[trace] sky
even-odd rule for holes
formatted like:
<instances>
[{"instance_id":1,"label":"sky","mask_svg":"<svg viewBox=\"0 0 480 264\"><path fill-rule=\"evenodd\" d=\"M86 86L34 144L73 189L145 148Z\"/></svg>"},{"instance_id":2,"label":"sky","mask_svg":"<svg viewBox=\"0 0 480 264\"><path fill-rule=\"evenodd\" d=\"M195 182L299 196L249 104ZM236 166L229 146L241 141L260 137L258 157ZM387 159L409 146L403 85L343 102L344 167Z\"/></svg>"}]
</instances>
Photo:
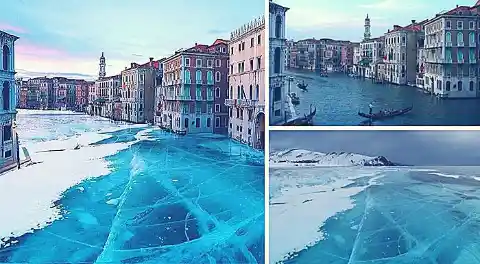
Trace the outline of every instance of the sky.
<instances>
[{"instance_id":1,"label":"sky","mask_svg":"<svg viewBox=\"0 0 480 264\"><path fill-rule=\"evenodd\" d=\"M314 37L318 39L323 38L330 38L342 40L361 41L363 37L364 29L364 20L368 13L371 20L371 27L372 37L376 37L380 36L395 25L405 26L411 23L411 20L421 21L428 18L433 18L435 14L455 8L457 4L462 5L471 6L475 4L477 0L361 0L275 0L275 2L282 5L290 8L286 15L287 33L287 38L296 40Z\"/></svg>"},{"instance_id":2,"label":"sky","mask_svg":"<svg viewBox=\"0 0 480 264\"><path fill-rule=\"evenodd\" d=\"M132 62L145 63L152 57L159 59L170 55L180 48L191 48L195 43L212 44L217 38L230 39L230 32L265 13L265 2L261 0L248 0L236 1L214 0L203 1L191 0L160 1L156 0L101 0L2 0L0 22L0 29L21 38L15 42L15 66L18 78L25 75L36 76L53 75L66 77L95 78L98 74L100 53L105 51L107 76L117 74Z\"/></svg>"},{"instance_id":3,"label":"sky","mask_svg":"<svg viewBox=\"0 0 480 264\"><path fill-rule=\"evenodd\" d=\"M372 156L384 156L391 161L408 165L427 166L480 166L480 131L270 131L270 151L282 150L292 148L303 149L320 152L350 152Z\"/></svg>"}]
</instances>

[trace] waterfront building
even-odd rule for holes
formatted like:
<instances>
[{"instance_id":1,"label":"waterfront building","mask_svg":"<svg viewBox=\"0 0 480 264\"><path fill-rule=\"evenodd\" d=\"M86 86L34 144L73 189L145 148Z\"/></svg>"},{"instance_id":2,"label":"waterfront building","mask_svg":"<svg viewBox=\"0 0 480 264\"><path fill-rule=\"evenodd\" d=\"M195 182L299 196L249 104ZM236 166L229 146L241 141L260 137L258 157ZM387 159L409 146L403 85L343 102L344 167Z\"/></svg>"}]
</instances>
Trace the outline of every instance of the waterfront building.
<instances>
[{"instance_id":1,"label":"waterfront building","mask_svg":"<svg viewBox=\"0 0 480 264\"><path fill-rule=\"evenodd\" d=\"M426 54L424 46L425 38L425 34L418 36L417 43L417 54L416 81L416 87L423 89L424 89L424 80L425 66L425 62Z\"/></svg>"},{"instance_id":2,"label":"waterfront building","mask_svg":"<svg viewBox=\"0 0 480 264\"><path fill-rule=\"evenodd\" d=\"M228 72L229 66L228 41L218 39L211 45L207 45L195 43L194 47L179 50L163 61L163 75L160 95L162 99L158 108L161 119L161 126L180 133L219 133L226 134L226 128L228 124L228 109L225 103L228 91Z\"/></svg>"},{"instance_id":3,"label":"waterfront building","mask_svg":"<svg viewBox=\"0 0 480 264\"><path fill-rule=\"evenodd\" d=\"M297 68L302 69L307 69L313 71L321 70L321 45L319 41L313 38L314 39L308 39L300 40L295 43L296 47L296 51L297 57L296 59L297 63Z\"/></svg>"},{"instance_id":4,"label":"waterfront building","mask_svg":"<svg viewBox=\"0 0 480 264\"><path fill-rule=\"evenodd\" d=\"M39 93L37 99L39 99L39 108L42 109L49 109L53 108L53 80L49 78L45 77L41 78L38 79L40 80L39 87Z\"/></svg>"},{"instance_id":5,"label":"waterfront building","mask_svg":"<svg viewBox=\"0 0 480 264\"><path fill-rule=\"evenodd\" d=\"M288 118L287 109L287 100L285 86L284 61L281 56L286 48L285 25L286 12L290 9L288 8L277 4L270 0L269 5L269 39L269 59L269 104L269 123L273 125L284 123ZM297 51L297 66L300 62L298 56L305 56ZM298 45L295 45L295 46L298 51Z\"/></svg>"},{"instance_id":6,"label":"waterfront building","mask_svg":"<svg viewBox=\"0 0 480 264\"><path fill-rule=\"evenodd\" d=\"M75 96L76 94L76 110L82 112L86 111L88 105L89 89L89 87L95 82L86 82L86 81L79 84L77 84L76 89Z\"/></svg>"},{"instance_id":7,"label":"waterfront building","mask_svg":"<svg viewBox=\"0 0 480 264\"><path fill-rule=\"evenodd\" d=\"M342 71L346 72L350 72L352 71L353 63L354 52L354 48L360 44L356 43L352 43L348 42L346 43L340 47L341 58L340 62Z\"/></svg>"},{"instance_id":8,"label":"waterfront building","mask_svg":"<svg viewBox=\"0 0 480 264\"><path fill-rule=\"evenodd\" d=\"M150 58L150 61L144 64L131 63L130 68L127 68L121 72L121 99L120 99L122 106L122 120L135 123L153 123L155 92L155 82L156 72L158 68L158 61L153 61L153 58Z\"/></svg>"},{"instance_id":9,"label":"waterfront building","mask_svg":"<svg viewBox=\"0 0 480 264\"><path fill-rule=\"evenodd\" d=\"M378 64L383 63L384 55L384 37L375 38L363 41L360 45L362 55L362 59L359 63L359 67L360 71L359 75L367 78L378 79L381 77L378 74Z\"/></svg>"},{"instance_id":10,"label":"waterfront building","mask_svg":"<svg viewBox=\"0 0 480 264\"><path fill-rule=\"evenodd\" d=\"M386 65L386 69L385 74L381 78L387 82L402 85L408 84L413 85L416 83L417 73L417 50L418 40L420 36L424 35L422 28L422 22L418 23L413 19L411 24L404 27L397 25L393 25L393 30L389 30L384 36L385 42L384 46L385 50L384 62Z\"/></svg>"},{"instance_id":11,"label":"waterfront building","mask_svg":"<svg viewBox=\"0 0 480 264\"><path fill-rule=\"evenodd\" d=\"M292 51L293 47L295 46L295 42L293 40L289 40L286 42L285 57L285 61L284 66L285 64L285 69L291 67L291 59L292 61L291 55L293 54Z\"/></svg>"},{"instance_id":12,"label":"waterfront building","mask_svg":"<svg viewBox=\"0 0 480 264\"><path fill-rule=\"evenodd\" d=\"M224 102L229 108L229 114L230 120L228 128L229 136L234 139L256 148L264 149L265 115L265 47L265 17L263 16L254 20L231 33L230 46L230 66L229 85L230 85L229 98ZM286 45L281 49L275 50L275 61L278 65L273 66L274 71L283 71L285 67L285 55Z\"/></svg>"},{"instance_id":13,"label":"waterfront building","mask_svg":"<svg viewBox=\"0 0 480 264\"><path fill-rule=\"evenodd\" d=\"M461 98L478 97L480 92L480 84L478 81L478 63L477 59L479 52L479 46L477 43L478 33L480 26L478 17L479 1L474 7L464 6L459 6L449 11L437 15L425 24L425 64L424 85L426 90L431 93L441 97L456 98Z\"/></svg>"},{"instance_id":14,"label":"waterfront building","mask_svg":"<svg viewBox=\"0 0 480 264\"><path fill-rule=\"evenodd\" d=\"M94 112L93 110L94 115L98 115L104 117L113 118L114 108L114 102L119 96L121 80L121 75L113 75L115 76L102 77L95 81L95 87L94 89L96 93L95 98L93 102Z\"/></svg>"},{"instance_id":15,"label":"waterfront building","mask_svg":"<svg viewBox=\"0 0 480 264\"><path fill-rule=\"evenodd\" d=\"M353 63L352 72L357 75L361 74L360 73L360 68L359 70L361 59L362 61L362 51L359 43L358 45L354 46L353 51Z\"/></svg>"},{"instance_id":16,"label":"waterfront building","mask_svg":"<svg viewBox=\"0 0 480 264\"><path fill-rule=\"evenodd\" d=\"M26 108L29 109L39 109L40 107L40 84L43 80L43 78L42 77L38 77L36 78L32 78L27 81L27 85L28 89L27 88L26 103Z\"/></svg>"},{"instance_id":17,"label":"waterfront building","mask_svg":"<svg viewBox=\"0 0 480 264\"><path fill-rule=\"evenodd\" d=\"M23 78L17 78L15 81L15 93L16 97L15 100L15 104L16 108L20 108L21 103L21 97L20 99L21 93L21 91L22 87L27 85L27 81L24 81ZM26 100L26 97L25 98Z\"/></svg>"},{"instance_id":18,"label":"waterfront building","mask_svg":"<svg viewBox=\"0 0 480 264\"><path fill-rule=\"evenodd\" d=\"M0 104L0 122L1 128L0 133L1 141L0 148L1 148L0 155L0 171L5 171L17 165L18 142L14 126L14 121L16 117L15 100L15 71L14 44L18 37L2 31L0 31L0 52L1 60L0 71L0 81L2 90Z\"/></svg>"},{"instance_id":19,"label":"waterfront building","mask_svg":"<svg viewBox=\"0 0 480 264\"><path fill-rule=\"evenodd\" d=\"M163 74L163 70L165 58L163 58L158 61L159 66L156 73L155 84L155 91L154 112L154 124L158 126L162 127L162 103L164 99L163 94L162 86Z\"/></svg>"}]
</instances>

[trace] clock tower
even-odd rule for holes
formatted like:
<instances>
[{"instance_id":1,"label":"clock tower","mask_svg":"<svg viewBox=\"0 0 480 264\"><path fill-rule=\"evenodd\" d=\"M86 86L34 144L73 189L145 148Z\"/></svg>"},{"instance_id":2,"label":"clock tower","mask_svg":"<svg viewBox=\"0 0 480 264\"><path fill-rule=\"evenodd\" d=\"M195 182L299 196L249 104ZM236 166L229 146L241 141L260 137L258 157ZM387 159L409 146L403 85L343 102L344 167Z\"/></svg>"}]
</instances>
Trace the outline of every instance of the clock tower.
<instances>
[{"instance_id":1,"label":"clock tower","mask_svg":"<svg viewBox=\"0 0 480 264\"><path fill-rule=\"evenodd\" d=\"M103 51L102 54L100 58L99 69L99 78L104 78L106 75L106 67L104 53Z\"/></svg>"}]
</instances>

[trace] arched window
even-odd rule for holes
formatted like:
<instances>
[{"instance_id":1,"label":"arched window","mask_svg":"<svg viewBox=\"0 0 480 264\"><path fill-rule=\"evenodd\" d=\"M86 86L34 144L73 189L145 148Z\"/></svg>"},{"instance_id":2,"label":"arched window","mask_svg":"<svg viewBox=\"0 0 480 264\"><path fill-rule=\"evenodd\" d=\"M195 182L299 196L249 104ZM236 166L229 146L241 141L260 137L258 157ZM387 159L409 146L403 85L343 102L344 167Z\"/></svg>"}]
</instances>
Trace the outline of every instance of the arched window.
<instances>
[{"instance_id":1,"label":"arched window","mask_svg":"<svg viewBox=\"0 0 480 264\"><path fill-rule=\"evenodd\" d=\"M240 86L238 86L237 89L237 99L241 99L241 93Z\"/></svg>"},{"instance_id":2,"label":"arched window","mask_svg":"<svg viewBox=\"0 0 480 264\"><path fill-rule=\"evenodd\" d=\"M196 73L196 83L201 84L202 82L202 72L199 70L197 70Z\"/></svg>"},{"instance_id":3,"label":"arched window","mask_svg":"<svg viewBox=\"0 0 480 264\"><path fill-rule=\"evenodd\" d=\"M220 88L218 87L216 88L215 89L215 96L216 98L220 98Z\"/></svg>"},{"instance_id":4,"label":"arched window","mask_svg":"<svg viewBox=\"0 0 480 264\"><path fill-rule=\"evenodd\" d=\"M9 111L10 109L10 87L9 82L5 81L3 84L2 97L3 95L3 110L5 110Z\"/></svg>"},{"instance_id":5,"label":"arched window","mask_svg":"<svg viewBox=\"0 0 480 264\"><path fill-rule=\"evenodd\" d=\"M207 82L209 83L213 83L213 72L211 71L207 71Z\"/></svg>"},{"instance_id":6,"label":"arched window","mask_svg":"<svg viewBox=\"0 0 480 264\"><path fill-rule=\"evenodd\" d=\"M230 93L227 94L227 98L230 98L230 100L233 96L233 86L231 86L230 89Z\"/></svg>"},{"instance_id":7,"label":"arched window","mask_svg":"<svg viewBox=\"0 0 480 264\"><path fill-rule=\"evenodd\" d=\"M243 84L241 87L241 93L239 99L245 99L244 93L245 95Z\"/></svg>"},{"instance_id":8,"label":"arched window","mask_svg":"<svg viewBox=\"0 0 480 264\"><path fill-rule=\"evenodd\" d=\"M458 44L462 44L464 43L464 39L463 34L462 32L458 32L457 37L457 42Z\"/></svg>"},{"instance_id":9,"label":"arched window","mask_svg":"<svg viewBox=\"0 0 480 264\"><path fill-rule=\"evenodd\" d=\"M254 86L250 85L249 90L249 96L250 98L248 99L252 100L253 98L253 87Z\"/></svg>"},{"instance_id":10,"label":"arched window","mask_svg":"<svg viewBox=\"0 0 480 264\"><path fill-rule=\"evenodd\" d=\"M185 70L185 82L187 83L191 83L190 79L191 80L190 70Z\"/></svg>"},{"instance_id":11,"label":"arched window","mask_svg":"<svg viewBox=\"0 0 480 264\"><path fill-rule=\"evenodd\" d=\"M189 119L187 118L185 118L184 123L185 128L188 128L189 124Z\"/></svg>"},{"instance_id":12,"label":"arched window","mask_svg":"<svg viewBox=\"0 0 480 264\"><path fill-rule=\"evenodd\" d=\"M463 87L462 88L463 84L462 81L458 81L458 91L462 91Z\"/></svg>"},{"instance_id":13,"label":"arched window","mask_svg":"<svg viewBox=\"0 0 480 264\"><path fill-rule=\"evenodd\" d=\"M3 70L8 71L9 69L9 56L10 52L8 47L9 46L5 45L3 47Z\"/></svg>"},{"instance_id":14,"label":"arched window","mask_svg":"<svg viewBox=\"0 0 480 264\"><path fill-rule=\"evenodd\" d=\"M256 86L255 99L258 100L259 100L259 85L257 84Z\"/></svg>"},{"instance_id":15,"label":"arched window","mask_svg":"<svg viewBox=\"0 0 480 264\"><path fill-rule=\"evenodd\" d=\"M452 42L451 33L452 32L446 32L446 41L447 43L451 43Z\"/></svg>"},{"instance_id":16,"label":"arched window","mask_svg":"<svg viewBox=\"0 0 480 264\"><path fill-rule=\"evenodd\" d=\"M216 82L220 82L221 80L221 74L218 70L215 74L215 80Z\"/></svg>"},{"instance_id":17,"label":"arched window","mask_svg":"<svg viewBox=\"0 0 480 264\"><path fill-rule=\"evenodd\" d=\"M470 44L474 44L475 42L475 34L474 32L470 32L469 35L469 42Z\"/></svg>"},{"instance_id":18,"label":"arched window","mask_svg":"<svg viewBox=\"0 0 480 264\"><path fill-rule=\"evenodd\" d=\"M281 51L279 47L276 47L274 53L274 73L280 73L281 63Z\"/></svg>"},{"instance_id":19,"label":"arched window","mask_svg":"<svg viewBox=\"0 0 480 264\"><path fill-rule=\"evenodd\" d=\"M282 19L281 15L277 15L275 23L275 37L277 38L281 38L282 36L281 37L282 29Z\"/></svg>"},{"instance_id":20,"label":"arched window","mask_svg":"<svg viewBox=\"0 0 480 264\"><path fill-rule=\"evenodd\" d=\"M469 86L470 91L474 91L474 82L472 81L470 81Z\"/></svg>"},{"instance_id":21,"label":"arched window","mask_svg":"<svg viewBox=\"0 0 480 264\"><path fill-rule=\"evenodd\" d=\"M450 91L450 87L451 85L450 81L447 81L446 84L446 91Z\"/></svg>"}]
</instances>

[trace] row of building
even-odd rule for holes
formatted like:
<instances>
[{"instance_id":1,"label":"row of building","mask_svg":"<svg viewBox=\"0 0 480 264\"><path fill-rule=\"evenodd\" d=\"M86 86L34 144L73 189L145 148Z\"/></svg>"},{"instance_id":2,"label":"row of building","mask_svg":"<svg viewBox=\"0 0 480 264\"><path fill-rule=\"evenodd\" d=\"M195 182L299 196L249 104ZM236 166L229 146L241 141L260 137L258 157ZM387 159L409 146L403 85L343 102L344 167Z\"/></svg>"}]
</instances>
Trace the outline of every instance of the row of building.
<instances>
[{"instance_id":1,"label":"row of building","mask_svg":"<svg viewBox=\"0 0 480 264\"><path fill-rule=\"evenodd\" d=\"M468 98L480 96L480 66L478 62L480 58L480 0L472 6L457 6L451 10L437 14L433 17L419 22L412 20L410 24L405 26L394 25L392 29L388 30L383 36L372 38L370 32L371 22L368 16L365 20L365 26L364 39L359 46L354 47L353 66L353 71L356 75L374 79L379 82L384 82L405 85L416 86L432 94L446 98Z\"/></svg>"},{"instance_id":2,"label":"row of building","mask_svg":"<svg viewBox=\"0 0 480 264\"><path fill-rule=\"evenodd\" d=\"M315 71L334 72L350 72L353 66L354 48L359 46L361 44L353 42L340 40L326 39L328 38L318 39L313 38L296 41L290 40L286 41L285 58L285 64L287 68L304 69Z\"/></svg>"},{"instance_id":3,"label":"row of building","mask_svg":"<svg viewBox=\"0 0 480 264\"><path fill-rule=\"evenodd\" d=\"M139 123L151 123L180 134L199 133L211 133L224 134L238 141L260 149L264 149L265 115L265 17L259 17L232 32L229 40L218 39L209 45L197 44L190 48L177 50L171 56L157 60L150 58L149 62L142 64L132 63L117 75L106 76L106 64L104 54L100 57L99 78L93 84L87 84L87 103L86 112L92 115L98 115L117 120Z\"/></svg>"}]
</instances>

